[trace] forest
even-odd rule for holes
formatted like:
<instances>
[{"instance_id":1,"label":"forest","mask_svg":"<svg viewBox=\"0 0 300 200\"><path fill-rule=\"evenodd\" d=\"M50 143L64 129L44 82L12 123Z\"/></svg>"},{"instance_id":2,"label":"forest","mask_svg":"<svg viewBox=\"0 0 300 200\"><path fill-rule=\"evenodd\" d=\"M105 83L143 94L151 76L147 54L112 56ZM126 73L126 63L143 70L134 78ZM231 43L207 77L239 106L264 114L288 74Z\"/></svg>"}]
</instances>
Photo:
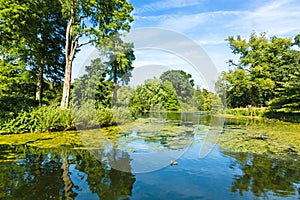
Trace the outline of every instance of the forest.
<instances>
[{"instance_id":1,"label":"forest","mask_svg":"<svg viewBox=\"0 0 300 200\"><path fill-rule=\"evenodd\" d=\"M164 72L160 77L147 80L141 85L134 88L127 86L130 79L135 57L133 44L122 41L122 35L130 30L130 26L134 19L132 15L133 6L125 0L97 1L76 1L44 0L40 1L32 0L23 1L15 0L0 0L0 134L31 132L38 132L74 129L79 126L92 127L98 125L104 126L122 123L140 116L147 112L167 112L171 111L186 112L222 112L233 113L235 108L253 108L264 109L263 116L268 117L276 117L283 120L300 121L300 34L292 38L284 38L273 36L268 38L265 33L258 34L252 33L248 39L231 36L226 39L232 52L239 59L229 59L230 70L222 72L216 85L216 94L194 84L193 76L182 70L172 70ZM72 72L73 62L78 52L86 45L93 45L109 58L104 60L98 58L92 61L90 66L86 66L86 74L72 81Z\"/></svg>"}]
</instances>

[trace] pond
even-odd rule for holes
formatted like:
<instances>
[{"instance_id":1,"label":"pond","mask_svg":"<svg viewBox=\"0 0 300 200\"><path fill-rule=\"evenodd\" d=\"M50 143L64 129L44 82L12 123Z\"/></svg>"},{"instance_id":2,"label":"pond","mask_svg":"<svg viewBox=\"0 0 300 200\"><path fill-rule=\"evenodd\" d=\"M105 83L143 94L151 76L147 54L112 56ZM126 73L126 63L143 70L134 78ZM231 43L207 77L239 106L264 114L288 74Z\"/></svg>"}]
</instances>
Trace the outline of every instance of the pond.
<instances>
[{"instance_id":1,"label":"pond","mask_svg":"<svg viewBox=\"0 0 300 200\"><path fill-rule=\"evenodd\" d=\"M201 114L165 113L163 114L153 114L124 125L90 130L79 130L75 132L44 133L40 134L36 133L0 136L0 199L300 199L300 125L267 120L226 118Z\"/></svg>"}]
</instances>

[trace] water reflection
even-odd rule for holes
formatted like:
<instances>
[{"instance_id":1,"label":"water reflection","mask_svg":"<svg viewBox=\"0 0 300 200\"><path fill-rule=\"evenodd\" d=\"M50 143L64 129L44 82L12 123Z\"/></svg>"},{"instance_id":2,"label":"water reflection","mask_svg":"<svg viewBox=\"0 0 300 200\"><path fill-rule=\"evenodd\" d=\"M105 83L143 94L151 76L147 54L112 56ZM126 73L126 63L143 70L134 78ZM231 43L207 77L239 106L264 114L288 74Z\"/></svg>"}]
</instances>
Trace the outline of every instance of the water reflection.
<instances>
[{"instance_id":1,"label":"water reflection","mask_svg":"<svg viewBox=\"0 0 300 200\"><path fill-rule=\"evenodd\" d=\"M76 198L81 199L122 199L127 198L132 195L132 188L136 178L130 173L109 169L109 166L104 165L100 162L86 150L76 150L68 148L54 149L40 149L24 146L13 146L1 145L0 162L1 173L0 178L0 199L72 199Z\"/></svg>"},{"instance_id":2,"label":"water reflection","mask_svg":"<svg viewBox=\"0 0 300 200\"><path fill-rule=\"evenodd\" d=\"M234 176L231 191L235 193L237 192L241 197L246 192L250 191L257 197L267 197L271 195L287 198L292 196L299 197L300 179L300 167L299 163L292 159L281 159L269 158L265 156L260 155L256 155L244 153L234 153L226 152L225 154L231 157L236 159L230 167L235 168L242 170L242 174Z\"/></svg>"},{"instance_id":3,"label":"water reflection","mask_svg":"<svg viewBox=\"0 0 300 200\"><path fill-rule=\"evenodd\" d=\"M31 138L27 144L21 145L0 145L0 199L159 199L295 199L300 198L300 172L299 157L289 157L281 158L272 154L261 155L248 153L235 153L224 150L217 146L205 157L199 156L199 150L206 144L202 138L213 134L218 130L210 125L214 119L210 116L186 114L179 114L138 121L134 124L121 127L109 127L98 130L88 130L78 133L83 141L82 145L74 141L75 146L57 145L57 148L35 148L33 144L39 144L40 140ZM253 122L242 123L232 120L228 120L225 125L227 130L237 128L242 132L246 132L245 125L254 127ZM169 165L171 158L177 158L178 164L173 166ZM49 139L43 141L44 145L58 140ZM259 124L264 127L268 127L262 122L256 121L255 127ZM142 168L148 173L137 173ZM154 167L159 170L148 171ZM22 139L28 141L23 134ZM68 139L72 140L71 133Z\"/></svg>"}]
</instances>

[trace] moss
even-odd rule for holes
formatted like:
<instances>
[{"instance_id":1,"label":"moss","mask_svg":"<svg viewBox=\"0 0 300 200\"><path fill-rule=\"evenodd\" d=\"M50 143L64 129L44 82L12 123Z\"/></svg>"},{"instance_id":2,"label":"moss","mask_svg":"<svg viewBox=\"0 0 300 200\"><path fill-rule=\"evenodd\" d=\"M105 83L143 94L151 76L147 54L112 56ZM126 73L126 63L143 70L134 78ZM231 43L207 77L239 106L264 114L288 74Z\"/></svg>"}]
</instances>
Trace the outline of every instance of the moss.
<instances>
[{"instance_id":1,"label":"moss","mask_svg":"<svg viewBox=\"0 0 300 200\"><path fill-rule=\"evenodd\" d=\"M271 120L256 120L251 123L247 122L243 123L242 124L240 120L238 126L233 125L229 125L225 128L225 132L218 138L218 143L223 149L235 152L247 152L259 154L289 155L300 155L300 124L290 123Z\"/></svg>"}]
</instances>

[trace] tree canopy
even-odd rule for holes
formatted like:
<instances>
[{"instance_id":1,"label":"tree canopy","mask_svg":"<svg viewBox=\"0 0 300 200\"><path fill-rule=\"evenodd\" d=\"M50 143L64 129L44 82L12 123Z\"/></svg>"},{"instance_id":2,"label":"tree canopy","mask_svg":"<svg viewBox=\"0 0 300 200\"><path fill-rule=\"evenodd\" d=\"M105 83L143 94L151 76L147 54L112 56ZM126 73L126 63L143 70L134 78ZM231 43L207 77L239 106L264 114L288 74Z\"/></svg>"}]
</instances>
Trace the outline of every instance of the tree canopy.
<instances>
[{"instance_id":1,"label":"tree canopy","mask_svg":"<svg viewBox=\"0 0 300 200\"><path fill-rule=\"evenodd\" d=\"M171 82L175 90L178 97L181 101L186 102L193 96L193 92L194 80L193 80L191 75L187 73L182 70L171 70L164 72L160 77L160 78L163 82L163 83L167 81Z\"/></svg>"},{"instance_id":2,"label":"tree canopy","mask_svg":"<svg viewBox=\"0 0 300 200\"><path fill-rule=\"evenodd\" d=\"M70 93L71 81L72 64L75 54L82 46L90 44L97 46L99 46L106 40L116 35L120 32L129 31L130 27L130 23L134 20L130 13L133 9L132 5L125 0L96 0L92 1L80 0L68 0L66 1L61 1L63 14L66 19L68 19L68 23L66 27L65 58L66 60L63 93L61 105L64 109L68 106ZM83 37L87 39L81 43Z\"/></svg>"},{"instance_id":3,"label":"tree canopy","mask_svg":"<svg viewBox=\"0 0 300 200\"><path fill-rule=\"evenodd\" d=\"M298 82L299 78L299 71L300 67L299 62L299 34L294 39L288 38L281 38L274 36L269 38L263 33L259 35L252 33L249 40L243 39L239 36L235 37L230 36L227 40L231 49L234 54L239 55L238 61L229 60L229 65L235 67L228 72L223 72L218 82L218 91L221 96L226 97L226 102L229 107L245 107L249 105L254 106L270 106L270 108L278 111L291 112L299 110L299 86Z\"/></svg>"}]
</instances>

